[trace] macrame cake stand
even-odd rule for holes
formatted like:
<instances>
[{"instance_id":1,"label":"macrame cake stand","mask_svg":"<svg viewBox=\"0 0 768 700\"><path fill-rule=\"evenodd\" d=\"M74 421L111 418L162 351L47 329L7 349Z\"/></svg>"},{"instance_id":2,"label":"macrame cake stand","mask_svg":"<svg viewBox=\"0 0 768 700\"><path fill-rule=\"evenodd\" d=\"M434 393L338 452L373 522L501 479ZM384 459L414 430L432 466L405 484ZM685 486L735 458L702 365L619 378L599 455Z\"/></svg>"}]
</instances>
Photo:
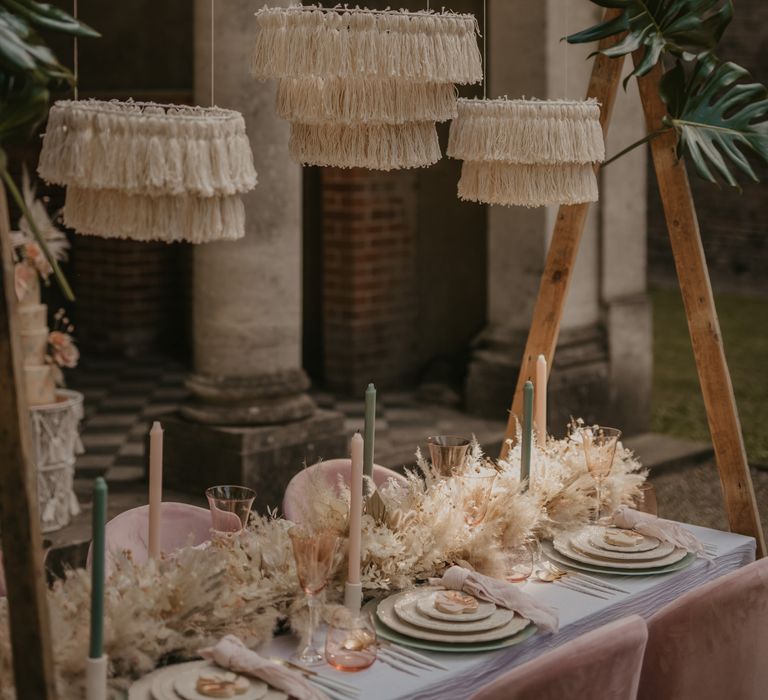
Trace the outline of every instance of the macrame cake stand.
<instances>
[{"instance_id":1,"label":"macrame cake stand","mask_svg":"<svg viewBox=\"0 0 768 700\"><path fill-rule=\"evenodd\" d=\"M81 512L73 487L76 455L84 452L80 438L79 429L83 414L83 395L79 392L61 389L56 392L56 403L29 408L33 432L33 458L37 473L38 500L43 533L55 531L68 525L72 516Z\"/></svg>"}]
</instances>

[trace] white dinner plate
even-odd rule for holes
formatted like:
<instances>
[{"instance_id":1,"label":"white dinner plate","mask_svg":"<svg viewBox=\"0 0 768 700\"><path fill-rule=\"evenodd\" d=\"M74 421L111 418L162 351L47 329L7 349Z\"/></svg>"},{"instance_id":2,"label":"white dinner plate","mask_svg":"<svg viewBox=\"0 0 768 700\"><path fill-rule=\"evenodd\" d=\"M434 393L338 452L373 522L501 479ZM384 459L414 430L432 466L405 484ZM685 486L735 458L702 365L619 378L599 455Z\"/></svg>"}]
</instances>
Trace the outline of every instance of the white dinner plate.
<instances>
[{"instance_id":1,"label":"white dinner plate","mask_svg":"<svg viewBox=\"0 0 768 700\"><path fill-rule=\"evenodd\" d=\"M128 693L128 700L184 700L181 696L176 693L173 687L174 680L181 670L188 669L195 669L199 670L210 665L210 661L198 660L200 661L187 662L157 669L134 682L130 687ZM260 700L288 700L288 695L281 691L270 687Z\"/></svg>"},{"instance_id":2,"label":"white dinner plate","mask_svg":"<svg viewBox=\"0 0 768 700\"><path fill-rule=\"evenodd\" d=\"M636 544L625 546L610 544L604 540L604 535L607 530L616 529L620 528L607 528L599 526L588 526L590 533L590 543L594 546L600 549L609 551L630 553L651 551L659 547L661 542L658 538L638 534L641 538Z\"/></svg>"},{"instance_id":3,"label":"white dinner plate","mask_svg":"<svg viewBox=\"0 0 768 700\"><path fill-rule=\"evenodd\" d=\"M514 635L497 641L474 643L459 643L455 642L447 643L417 639L400 633L390 628L374 615L377 634L380 638L388 640L399 645L424 650L448 653L475 653L496 650L519 644L534 635L538 628L532 623ZM371 601L365 606L364 610L374 613L377 605L377 601Z\"/></svg>"},{"instance_id":4,"label":"white dinner plate","mask_svg":"<svg viewBox=\"0 0 768 700\"><path fill-rule=\"evenodd\" d=\"M587 564L573 559L558 552L550 542L544 540L541 544L543 553L554 562L565 565L571 568L589 572L609 575L632 576L659 575L673 572L686 568L696 560L696 554L688 553L679 561L671 565L640 569L612 567L606 567L599 564Z\"/></svg>"},{"instance_id":5,"label":"white dinner plate","mask_svg":"<svg viewBox=\"0 0 768 700\"><path fill-rule=\"evenodd\" d=\"M481 620L493 615L497 608L494 603L482 601L478 601L478 609L471 612L464 612L457 614L446 613L437 609L434 604L437 593L445 589L430 587L432 588L419 589L424 591L424 595L416 600L416 606L420 612L434 619L439 620L452 622L459 621L468 622Z\"/></svg>"},{"instance_id":6,"label":"white dinner plate","mask_svg":"<svg viewBox=\"0 0 768 700\"><path fill-rule=\"evenodd\" d=\"M186 700L210 700L210 697L198 692L196 688L197 681L201 673L208 670L222 672L222 670L212 663L195 669L189 669L181 671L173 676L173 688L178 696ZM244 693L236 695L237 700L262 700L267 693L269 687L268 684L262 681L249 678L250 686Z\"/></svg>"},{"instance_id":7,"label":"white dinner plate","mask_svg":"<svg viewBox=\"0 0 768 700\"><path fill-rule=\"evenodd\" d=\"M475 621L463 621L457 614L452 621L436 620L420 612L417 605L419 600L430 593L423 591L415 590L404 593L394 604L394 609L397 616L403 621L421 628L441 632L458 633L465 634L485 631L497 628L509 623L516 614L512 611L498 607L491 616Z\"/></svg>"},{"instance_id":8,"label":"white dinner plate","mask_svg":"<svg viewBox=\"0 0 768 700\"><path fill-rule=\"evenodd\" d=\"M400 598L408 595L410 591L393 595L381 601L376 608L376 613L379 619L389 628L401 634L423 640L445 643L468 643L496 641L513 635L521 631L531 622L516 613L509 622L499 627L481 632L466 633L456 632L441 632L424 629L401 620L395 612L394 607Z\"/></svg>"},{"instance_id":9,"label":"white dinner plate","mask_svg":"<svg viewBox=\"0 0 768 700\"><path fill-rule=\"evenodd\" d=\"M588 527L570 536L569 544L576 550L585 555L590 556L602 561L655 561L670 555L675 549L675 545L667 542L660 543L656 548L650 550L627 552L629 551L607 550L592 545L593 532Z\"/></svg>"},{"instance_id":10,"label":"white dinner plate","mask_svg":"<svg viewBox=\"0 0 768 700\"><path fill-rule=\"evenodd\" d=\"M676 548L669 554L664 557L650 561L616 561L594 557L591 555L582 553L570 545L567 536L556 536L553 542L554 548L560 553L571 559L582 563L599 566L611 569L635 569L639 570L662 567L674 564L684 558L688 552L681 548Z\"/></svg>"}]
</instances>

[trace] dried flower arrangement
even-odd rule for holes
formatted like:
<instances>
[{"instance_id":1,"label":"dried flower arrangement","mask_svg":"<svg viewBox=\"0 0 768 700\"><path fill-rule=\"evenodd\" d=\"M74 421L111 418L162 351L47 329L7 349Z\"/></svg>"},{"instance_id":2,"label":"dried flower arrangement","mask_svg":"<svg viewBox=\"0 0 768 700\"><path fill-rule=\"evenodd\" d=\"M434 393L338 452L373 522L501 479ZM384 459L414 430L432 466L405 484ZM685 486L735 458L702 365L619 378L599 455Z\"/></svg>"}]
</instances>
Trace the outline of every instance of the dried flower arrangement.
<instances>
[{"instance_id":1,"label":"dried flower arrangement","mask_svg":"<svg viewBox=\"0 0 768 700\"><path fill-rule=\"evenodd\" d=\"M138 566L129 555L122 555L107 585L105 642L114 675L125 682L170 659L190 657L228 632L237 635L251 648L270 640L278 620L286 617L298 632L305 626L304 597L300 595L288 534L291 523L272 514L253 518L248 530L239 536L214 538L210 546L184 548L172 557ZM534 447L534 475L528 488L519 480L520 448L512 448L506 461L491 463L474 441L467 468L492 465L497 472L485 519L474 528L466 525L460 492L454 479L441 477L417 451L417 470L408 472L405 486L392 482L380 490L387 511L379 521L367 513L363 518L362 583L369 593L406 588L421 579L439 575L451 563L464 563L491 575L500 571L502 551L532 536L546 537L584 522L595 505L592 479L586 469L578 434L581 426L576 424L571 435L563 440L548 439L545 449ZM90 579L84 570L75 570L54 585L49 596L60 697L81 698L81 681L86 655ZM315 496L302 516L312 525L346 531L350 490L340 483L338 488L313 483ZM647 476L631 452L620 445L604 490L608 509L630 501ZM328 589L330 599L341 598L346 554L344 544L337 554L336 577ZM0 635L0 679L11 677L8 635ZM0 600L0 630L7 624L7 605ZM11 698L8 682L0 682L0 699Z\"/></svg>"}]
</instances>

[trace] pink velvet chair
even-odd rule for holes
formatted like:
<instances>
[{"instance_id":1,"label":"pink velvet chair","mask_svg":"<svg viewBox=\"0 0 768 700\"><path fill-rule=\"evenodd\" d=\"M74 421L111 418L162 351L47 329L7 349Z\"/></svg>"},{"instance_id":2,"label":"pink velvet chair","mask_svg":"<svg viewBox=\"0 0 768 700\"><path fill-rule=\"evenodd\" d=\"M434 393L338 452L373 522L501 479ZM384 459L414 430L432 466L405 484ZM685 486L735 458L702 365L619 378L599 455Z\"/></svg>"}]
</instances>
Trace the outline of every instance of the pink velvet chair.
<instances>
[{"instance_id":1,"label":"pink velvet chair","mask_svg":"<svg viewBox=\"0 0 768 700\"><path fill-rule=\"evenodd\" d=\"M302 522L303 506L306 501L311 485L312 475L319 469L326 483L332 486L337 486L340 475L345 483L349 483L351 471L351 459L334 459L321 462L302 470L293 477L286 488L283 500L282 508L285 518L296 523ZM377 487L382 486L391 479L403 484L407 483L405 477L385 467L374 464L373 473L373 480Z\"/></svg>"},{"instance_id":2,"label":"pink velvet chair","mask_svg":"<svg viewBox=\"0 0 768 700\"><path fill-rule=\"evenodd\" d=\"M471 700L631 700L636 698L647 634L645 622L640 616L629 616L587 633L533 660L523 664L497 679L473 695ZM673 700L672 696L659 696L656 700Z\"/></svg>"},{"instance_id":3,"label":"pink velvet chair","mask_svg":"<svg viewBox=\"0 0 768 700\"><path fill-rule=\"evenodd\" d=\"M763 700L768 697L768 559L763 559L692 590L658 611L648 622L649 639L640 682L639 698L643 700L671 699L676 700Z\"/></svg>"},{"instance_id":4,"label":"pink velvet chair","mask_svg":"<svg viewBox=\"0 0 768 700\"><path fill-rule=\"evenodd\" d=\"M165 501L161 506L161 526L160 547L163 554L170 554L185 546L198 545L210 539L211 515L208 509L186 504ZM113 553L130 549L134 562L143 563L148 560L148 528L149 506L145 505L121 513L107 523L105 529L106 551L105 570L108 577L114 566ZM90 569L92 553L90 546L86 565Z\"/></svg>"}]
</instances>

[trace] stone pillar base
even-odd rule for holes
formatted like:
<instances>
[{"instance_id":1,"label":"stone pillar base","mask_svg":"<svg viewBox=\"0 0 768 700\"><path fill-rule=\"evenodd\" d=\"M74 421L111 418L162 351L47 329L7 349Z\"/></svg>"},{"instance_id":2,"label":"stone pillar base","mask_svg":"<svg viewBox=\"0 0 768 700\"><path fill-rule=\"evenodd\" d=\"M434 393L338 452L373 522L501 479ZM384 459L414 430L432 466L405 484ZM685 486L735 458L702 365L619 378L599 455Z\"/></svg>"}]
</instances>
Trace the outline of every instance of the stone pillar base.
<instances>
[{"instance_id":1,"label":"stone pillar base","mask_svg":"<svg viewBox=\"0 0 768 700\"><path fill-rule=\"evenodd\" d=\"M233 484L249 486L257 492L254 510L264 513L267 507L279 507L286 487L292 476L300 470L304 463L312 464L322 459L345 457L348 453L347 436L344 430L344 415L339 412L318 409L311 417L285 424L253 427L222 427L191 422L176 414L160 417L164 430L164 485L171 490L202 495L207 487L219 484Z\"/></svg>"},{"instance_id":2,"label":"stone pillar base","mask_svg":"<svg viewBox=\"0 0 768 700\"><path fill-rule=\"evenodd\" d=\"M571 417L582 417L588 422L610 424L609 366L605 336L601 328L594 326L585 328L566 330L561 332L548 389L547 421L550 434L563 436ZM517 333L488 329L478 338L466 381L466 408L470 413L489 419L506 420L516 384L527 333L523 331Z\"/></svg>"}]
</instances>

